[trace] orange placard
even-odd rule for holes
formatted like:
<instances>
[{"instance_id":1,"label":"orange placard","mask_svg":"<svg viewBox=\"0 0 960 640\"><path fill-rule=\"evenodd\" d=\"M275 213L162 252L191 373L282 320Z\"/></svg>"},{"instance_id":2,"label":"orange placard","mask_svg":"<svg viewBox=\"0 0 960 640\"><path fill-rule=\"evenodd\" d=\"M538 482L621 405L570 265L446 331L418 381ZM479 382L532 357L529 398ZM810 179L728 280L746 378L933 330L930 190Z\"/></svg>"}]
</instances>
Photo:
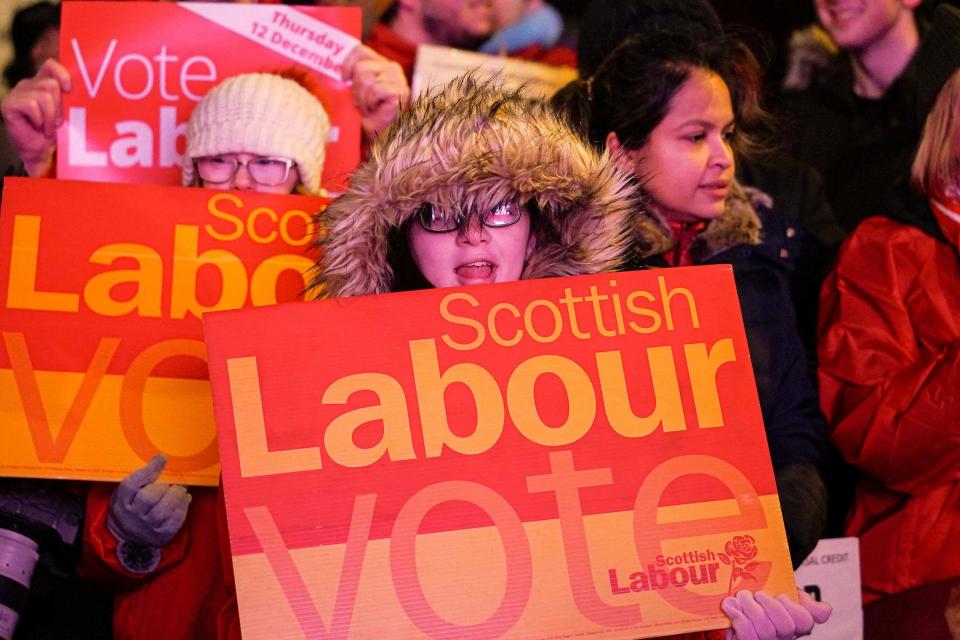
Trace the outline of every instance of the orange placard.
<instances>
[{"instance_id":1,"label":"orange placard","mask_svg":"<svg viewBox=\"0 0 960 640\"><path fill-rule=\"evenodd\" d=\"M61 29L61 60L71 73L73 90L64 95L64 125L58 132L58 177L85 180L180 185L180 161L185 148L186 124L194 107L206 92L223 79L239 73L276 70L296 64L309 70L323 89L331 126L322 182L331 192L342 192L360 157L360 117L353 105L349 86L340 81L340 65L359 40L361 17L359 8L240 4L129 2L74 2L64 4Z\"/></svg>"},{"instance_id":2,"label":"orange placard","mask_svg":"<svg viewBox=\"0 0 960 640\"><path fill-rule=\"evenodd\" d=\"M304 253L312 237L312 215L326 202L320 198L172 187L98 184L56 180L6 178L0 220L0 419L4 443L0 450L0 475L117 481L161 451L169 457L165 478L187 484L217 484L219 464L200 318L202 312L299 299L305 285L302 273L314 263Z\"/></svg>"},{"instance_id":3,"label":"orange placard","mask_svg":"<svg viewBox=\"0 0 960 640\"><path fill-rule=\"evenodd\" d=\"M639 638L728 626L719 600L741 589L794 594L792 570L731 269L715 266L565 278L321 301L206 315L204 321L242 628L245 638Z\"/></svg>"}]
</instances>

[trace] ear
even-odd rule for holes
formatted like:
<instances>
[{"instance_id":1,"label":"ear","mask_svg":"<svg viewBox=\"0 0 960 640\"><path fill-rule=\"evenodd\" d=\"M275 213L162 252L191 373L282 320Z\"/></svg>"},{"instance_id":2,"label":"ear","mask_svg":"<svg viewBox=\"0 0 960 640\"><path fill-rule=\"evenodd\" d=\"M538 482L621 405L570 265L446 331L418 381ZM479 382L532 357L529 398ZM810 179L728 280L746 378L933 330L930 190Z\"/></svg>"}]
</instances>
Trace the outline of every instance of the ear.
<instances>
[{"instance_id":1,"label":"ear","mask_svg":"<svg viewBox=\"0 0 960 640\"><path fill-rule=\"evenodd\" d=\"M607 134L605 141L605 145L606 149L610 154L617 165L621 170L629 174L636 174L640 158L637 149L627 149L623 146L616 133L612 131Z\"/></svg>"}]
</instances>

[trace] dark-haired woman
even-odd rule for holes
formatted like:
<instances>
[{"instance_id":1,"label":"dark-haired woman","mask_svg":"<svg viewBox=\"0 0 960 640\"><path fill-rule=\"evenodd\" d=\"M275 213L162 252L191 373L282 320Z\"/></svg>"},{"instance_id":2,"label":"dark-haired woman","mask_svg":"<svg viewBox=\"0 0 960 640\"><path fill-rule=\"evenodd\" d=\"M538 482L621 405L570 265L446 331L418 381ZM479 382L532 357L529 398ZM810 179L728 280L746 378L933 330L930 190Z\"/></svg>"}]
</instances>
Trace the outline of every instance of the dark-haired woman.
<instances>
[{"instance_id":1,"label":"dark-haired woman","mask_svg":"<svg viewBox=\"0 0 960 640\"><path fill-rule=\"evenodd\" d=\"M824 523L827 496L819 471L824 444L825 424L812 380L808 375L789 290L789 274L782 244L790 229L764 193L741 187L735 179L735 148L749 146L750 141L737 130L739 116L756 93L743 69L750 61L742 45L718 38L705 43L674 34L656 33L627 40L611 53L591 77L566 87L554 102L597 148L609 149L640 186L646 206L632 217L633 245L629 262L636 268L730 263L733 267L794 566L798 566L817 543Z\"/></svg>"}]
</instances>

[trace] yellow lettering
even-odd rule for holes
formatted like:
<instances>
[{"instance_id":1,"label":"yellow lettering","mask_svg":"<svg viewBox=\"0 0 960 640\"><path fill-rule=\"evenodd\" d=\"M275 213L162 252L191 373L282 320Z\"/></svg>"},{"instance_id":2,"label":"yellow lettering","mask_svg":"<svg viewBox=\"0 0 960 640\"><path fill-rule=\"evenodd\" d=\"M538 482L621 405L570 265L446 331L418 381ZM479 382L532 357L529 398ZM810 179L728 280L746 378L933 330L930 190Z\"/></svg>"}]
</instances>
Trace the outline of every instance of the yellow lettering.
<instances>
[{"instance_id":1,"label":"yellow lettering","mask_svg":"<svg viewBox=\"0 0 960 640\"><path fill-rule=\"evenodd\" d=\"M229 358L227 362L228 381L233 410L241 477L261 476L322 469L322 462L319 446L277 451L268 450L256 356Z\"/></svg>"},{"instance_id":2,"label":"yellow lettering","mask_svg":"<svg viewBox=\"0 0 960 640\"><path fill-rule=\"evenodd\" d=\"M627 298L626 302L628 309L635 314L649 318L650 322L649 326L642 326L632 321L627 322L634 332L642 334L654 333L659 330L662 324L661 316L655 311L636 306L634 302L636 298L643 298L648 301L652 302L656 299L652 294L646 291L641 290L630 293Z\"/></svg>"},{"instance_id":3,"label":"yellow lettering","mask_svg":"<svg viewBox=\"0 0 960 640\"><path fill-rule=\"evenodd\" d=\"M163 264L159 253L144 245L129 243L118 243L104 246L96 250L90 257L90 262L95 264L110 265L117 260L132 259L138 263L138 269L118 269L98 274L89 279L84 289L84 300L91 310L104 316L121 316L134 311L139 315L145 317L160 317L163 279ZM111 292L114 287L129 283L136 285L136 293L124 301L111 297Z\"/></svg>"},{"instance_id":4,"label":"yellow lettering","mask_svg":"<svg viewBox=\"0 0 960 640\"><path fill-rule=\"evenodd\" d=\"M700 428L710 428L724 426L722 410L717 387L716 376L718 370L722 365L736 360L732 340L728 337L715 342L708 354L705 343L694 343L683 346L699 424Z\"/></svg>"},{"instance_id":5,"label":"yellow lettering","mask_svg":"<svg viewBox=\"0 0 960 640\"><path fill-rule=\"evenodd\" d=\"M542 343L549 343L555 341L561 334L563 327L563 322L559 308L551 302L541 299L533 300L525 309L524 314L524 323L527 330L531 337L536 341ZM539 307L544 307L548 309L553 316L554 322L554 327L553 332L545 336L540 334L535 330L533 320L533 311Z\"/></svg>"},{"instance_id":6,"label":"yellow lettering","mask_svg":"<svg viewBox=\"0 0 960 640\"><path fill-rule=\"evenodd\" d=\"M7 308L53 311L77 312L79 308L79 295L75 293L44 291L37 291L36 284L40 227L41 220L39 216L25 215L17 215L14 220L10 268L8 284Z\"/></svg>"},{"instance_id":7,"label":"yellow lettering","mask_svg":"<svg viewBox=\"0 0 960 640\"><path fill-rule=\"evenodd\" d=\"M431 339L411 340L409 345L417 395L426 456L431 457L440 456L445 446L461 454L477 454L487 451L500 439L504 425L504 413L503 400L496 382L492 375L483 368L473 363L457 363L440 374L435 341ZM464 384L472 394L477 409L477 425L469 436L457 436L450 430L444 396L447 386L458 382Z\"/></svg>"},{"instance_id":8,"label":"yellow lettering","mask_svg":"<svg viewBox=\"0 0 960 640\"><path fill-rule=\"evenodd\" d=\"M302 277L304 273L314 266L314 262L306 257L292 254L283 254L270 257L262 262L254 271L251 278L250 290L251 302L253 306L265 306L277 303L276 286L281 273L285 271L293 271ZM305 279L302 287L306 287Z\"/></svg>"},{"instance_id":9,"label":"yellow lettering","mask_svg":"<svg viewBox=\"0 0 960 640\"><path fill-rule=\"evenodd\" d=\"M198 246L198 227L176 224L175 233L171 304L170 314L172 318L184 318L188 312L199 318L203 312L226 309L236 309L242 307L246 298L247 286L247 275L242 262L230 252L218 249L208 250L197 256ZM197 274L202 265L209 265L219 269L221 277L221 289L219 299L212 305L204 306L197 299Z\"/></svg>"},{"instance_id":10,"label":"yellow lettering","mask_svg":"<svg viewBox=\"0 0 960 640\"><path fill-rule=\"evenodd\" d=\"M225 201L232 203L236 208L242 208L244 205L243 201L235 195L230 193L221 193L211 197L208 203L208 212L216 218L232 223L234 227L233 231L226 233L222 233L215 230L211 224L206 224L204 228L207 233L214 239L222 241L232 241L242 237L244 226L243 220L239 217L218 209L217 206L220 202Z\"/></svg>"},{"instance_id":11,"label":"yellow lettering","mask_svg":"<svg viewBox=\"0 0 960 640\"><path fill-rule=\"evenodd\" d=\"M442 300L440 306L441 317L450 323L468 326L476 332L476 337L469 343L457 343L449 334L445 334L440 337L446 345L453 349L463 351L475 349L483 343L485 336L483 325L474 319L455 315L449 309L450 303L455 300L464 300L473 307L477 307L479 303L476 298L466 293L459 292L447 295Z\"/></svg>"},{"instance_id":12,"label":"yellow lettering","mask_svg":"<svg viewBox=\"0 0 960 640\"><path fill-rule=\"evenodd\" d=\"M328 387L322 398L323 404L345 404L353 392L369 390L376 393L380 401L378 405L351 410L332 420L326 429L324 436L325 450L332 460L345 467L360 467L372 464L388 453L390 460L410 460L416 457L413 447L407 407L403 389L395 379L385 374L364 373L346 376L337 380ZM352 436L360 426L375 421L383 421L383 436L377 444L368 448L357 447Z\"/></svg>"},{"instance_id":13,"label":"yellow lettering","mask_svg":"<svg viewBox=\"0 0 960 640\"><path fill-rule=\"evenodd\" d=\"M512 373L507 386L507 402L511 418L518 430L531 441L546 446L561 446L569 444L581 438L593 424L596 413L596 398L589 376L576 362L565 357L553 355L540 355L522 362ZM568 403L568 415L566 421L558 427L550 427L543 422L536 407L535 385L539 376L546 373L554 374L565 387Z\"/></svg>"},{"instance_id":14,"label":"yellow lettering","mask_svg":"<svg viewBox=\"0 0 960 640\"><path fill-rule=\"evenodd\" d=\"M247 221L247 228L250 238L256 242L262 244L266 244L276 239L278 234L276 230L270 231L267 235L263 236L259 235L256 230L256 219L262 215L267 215L271 222L275 223L279 220L277 214L271 209L265 207L261 207L253 210L249 215Z\"/></svg>"},{"instance_id":15,"label":"yellow lettering","mask_svg":"<svg viewBox=\"0 0 960 640\"><path fill-rule=\"evenodd\" d=\"M488 326L491 337L495 343L507 347L515 346L522 339L523 331L518 328L512 338L508 340L502 337L499 333L496 327L496 315L502 310L509 311L513 317L519 319L521 315L517 307L509 303L498 303L491 308L488 317Z\"/></svg>"},{"instance_id":16,"label":"yellow lettering","mask_svg":"<svg viewBox=\"0 0 960 640\"><path fill-rule=\"evenodd\" d=\"M664 316L666 320L666 325L668 330L672 331L674 326L671 308L671 299L676 295L682 295L687 299L691 320L691 324L694 329L700 328L696 305L692 292L685 288L678 288L668 291L666 285L665 276L658 276L658 283L661 297L664 309Z\"/></svg>"},{"instance_id":17,"label":"yellow lettering","mask_svg":"<svg viewBox=\"0 0 960 640\"><path fill-rule=\"evenodd\" d=\"M309 243L314 232L314 224L312 216L301 210L294 209L286 212L281 218L279 227L282 240L289 245L294 246L302 246ZM295 239L289 234L289 225L291 218L299 218L305 220L305 233L301 238Z\"/></svg>"},{"instance_id":18,"label":"yellow lettering","mask_svg":"<svg viewBox=\"0 0 960 640\"><path fill-rule=\"evenodd\" d=\"M662 423L664 432L678 431L686 429L681 397L672 351L669 346L646 348L653 387L654 406L649 415L642 417L636 416L631 408L620 351L599 352L595 355L597 363L605 412L610 425L617 433L626 437L642 437L652 434Z\"/></svg>"}]
</instances>

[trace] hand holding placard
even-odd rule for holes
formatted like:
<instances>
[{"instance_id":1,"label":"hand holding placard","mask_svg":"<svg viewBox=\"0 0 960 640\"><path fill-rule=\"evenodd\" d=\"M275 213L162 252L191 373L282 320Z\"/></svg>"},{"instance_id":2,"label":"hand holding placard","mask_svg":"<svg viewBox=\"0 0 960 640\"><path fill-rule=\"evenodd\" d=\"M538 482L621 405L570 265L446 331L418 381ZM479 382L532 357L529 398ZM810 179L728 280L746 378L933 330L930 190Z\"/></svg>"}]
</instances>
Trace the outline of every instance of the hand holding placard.
<instances>
[{"instance_id":1,"label":"hand holding placard","mask_svg":"<svg viewBox=\"0 0 960 640\"><path fill-rule=\"evenodd\" d=\"M353 49L344 61L342 68L343 79L350 82L354 104L360 112L362 129L368 140L375 138L389 126L401 111L406 109L409 103L410 89L402 68L399 64L382 56L366 46L360 45Z\"/></svg>"},{"instance_id":2,"label":"hand holding placard","mask_svg":"<svg viewBox=\"0 0 960 640\"><path fill-rule=\"evenodd\" d=\"M62 93L73 89L70 74L64 66L54 59L48 59L34 77L26 79L18 83L0 105L7 132L22 161L28 174L32 176L42 176L49 171L56 146L57 129L63 121L62 104Z\"/></svg>"},{"instance_id":3,"label":"hand holding placard","mask_svg":"<svg viewBox=\"0 0 960 640\"><path fill-rule=\"evenodd\" d=\"M108 528L117 539L157 548L163 547L170 543L184 523L192 497L183 486L157 482L167 461L164 455L158 455L153 457L147 465L130 473L118 486L112 496L107 523Z\"/></svg>"},{"instance_id":4,"label":"hand holding placard","mask_svg":"<svg viewBox=\"0 0 960 640\"><path fill-rule=\"evenodd\" d=\"M721 607L731 620L733 627L725 632L725 640L789 640L810 634L816 624L822 624L828 620L832 612L831 604L814 601L804 590L798 590L799 604L792 601L784 593L774 598L761 591L754 594L748 591L739 591L736 596L723 599Z\"/></svg>"}]
</instances>

